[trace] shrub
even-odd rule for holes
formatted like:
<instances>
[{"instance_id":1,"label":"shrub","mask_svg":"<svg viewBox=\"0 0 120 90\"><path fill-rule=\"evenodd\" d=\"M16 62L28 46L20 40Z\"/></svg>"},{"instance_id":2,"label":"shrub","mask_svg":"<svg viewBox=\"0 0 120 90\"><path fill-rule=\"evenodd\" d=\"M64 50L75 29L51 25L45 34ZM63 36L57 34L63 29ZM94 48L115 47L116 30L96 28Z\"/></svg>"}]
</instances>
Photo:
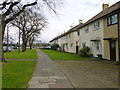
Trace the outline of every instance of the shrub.
<instances>
[{"instance_id":1,"label":"shrub","mask_svg":"<svg viewBox=\"0 0 120 90\"><path fill-rule=\"evenodd\" d=\"M97 54L98 58L101 59L102 59L102 54Z\"/></svg>"},{"instance_id":2,"label":"shrub","mask_svg":"<svg viewBox=\"0 0 120 90\"><path fill-rule=\"evenodd\" d=\"M89 57L93 57L93 54L91 53L89 53Z\"/></svg>"},{"instance_id":3,"label":"shrub","mask_svg":"<svg viewBox=\"0 0 120 90\"><path fill-rule=\"evenodd\" d=\"M51 49L56 51L59 47L59 45L57 44L52 44L51 47Z\"/></svg>"},{"instance_id":4,"label":"shrub","mask_svg":"<svg viewBox=\"0 0 120 90\"><path fill-rule=\"evenodd\" d=\"M79 50L80 56L84 57L88 57L89 55L90 48L87 46L88 47L83 47L80 51Z\"/></svg>"},{"instance_id":5,"label":"shrub","mask_svg":"<svg viewBox=\"0 0 120 90\"><path fill-rule=\"evenodd\" d=\"M116 65L120 65L120 61L116 61L115 63Z\"/></svg>"}]
</instances>

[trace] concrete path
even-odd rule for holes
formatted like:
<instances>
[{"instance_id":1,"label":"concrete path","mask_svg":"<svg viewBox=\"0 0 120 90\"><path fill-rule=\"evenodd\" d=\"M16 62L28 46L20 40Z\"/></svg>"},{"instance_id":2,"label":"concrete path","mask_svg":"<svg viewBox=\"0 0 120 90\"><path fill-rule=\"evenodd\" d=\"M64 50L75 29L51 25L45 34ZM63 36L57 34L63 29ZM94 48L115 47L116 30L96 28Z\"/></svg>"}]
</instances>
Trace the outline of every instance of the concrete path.
<instances>
[{"instance_id":1,"label":"concrete path","mask_svg":"<svg viewBox=\"0 0 120 90\"><path fill-rule=\"evenodd\" d=\"M37 62L37 64L34 72L32 77L30 81L28 82L29 86L28 88L73 88L72 84L71 83L64 74L52 60L45 54L41 51L39 50L37 50L38 57Z\"/></svg>"},{"instance_id":2,"label":"concrete path","mask_svg":"<svg viewBox=\"0 0 120 90\"><path fill-rule=\"evenodd\" d=\"M119 84L118 83L119 76L118 75L118 66L113 62L105 60L89 59L91 60L81 60L77 61L73 60L67 60L65 61L61 60L57 61L59 60L54 61L62 70L66 75L69 80L70 80L72 84L75 88L118 88ZM110 89L113 90L114 90L114 89ZM95 90L97 89L93 89ZM119 89L116 89L117 90Z\"/></svg>"},{"instance_id":3,"label":"concrete path","mask_svg":"<svg viewBox=\"0 0 120 90\"><path fill-rule=\"evenodd\" d=\"M7 60L37 60L35 59L4 59Z\"/></svg>"}]
</instances>

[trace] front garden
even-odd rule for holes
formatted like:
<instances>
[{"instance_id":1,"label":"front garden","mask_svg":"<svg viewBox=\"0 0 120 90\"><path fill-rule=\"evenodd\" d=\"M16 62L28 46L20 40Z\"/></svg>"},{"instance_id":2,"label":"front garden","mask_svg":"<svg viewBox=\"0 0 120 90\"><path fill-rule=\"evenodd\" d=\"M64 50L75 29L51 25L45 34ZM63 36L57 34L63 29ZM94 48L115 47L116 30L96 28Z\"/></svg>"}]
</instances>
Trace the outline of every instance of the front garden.
<instances>
[{"instance_id":1,"label":"front garden","mask_svg":"<svg viewBox=\"0 0 120 90\"><path fill-rule=\"evenodd\" d=\"M42 49L40 50L42 51L48 55L52 60L87 60L89 58L85 57L82 57L78 55L69 53L62 52L50 50L46 50Z\"/></svg>"},{"instance_id":2,"label":"front garden","mask_svg":"<svg viewBox=\"0 0 120 90\"><path fill-rule=\"evenodd\" d=\"M32 75L33 72L36 64L36 61L25 61L21 60L17 61L10 60L8 61L6 62L8 63L3 63L2 70L2 88L27 88L28 86L28 81L31 79Z\"/></svg>"}]
</instances>

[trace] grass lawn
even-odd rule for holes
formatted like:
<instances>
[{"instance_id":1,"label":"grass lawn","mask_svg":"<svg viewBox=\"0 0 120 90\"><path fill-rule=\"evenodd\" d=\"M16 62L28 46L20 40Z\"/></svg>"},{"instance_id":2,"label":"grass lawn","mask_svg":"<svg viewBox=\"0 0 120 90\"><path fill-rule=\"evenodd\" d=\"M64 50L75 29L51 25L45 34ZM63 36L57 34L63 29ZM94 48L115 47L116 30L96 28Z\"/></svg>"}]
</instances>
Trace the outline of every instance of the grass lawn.
<instances>
[{"instance_id":1,"label":"grass lawn","mask_svg":"<svg viewBox=\"0 0 120 90\"><path fill-rule=\"evenodd\" d=\"M15 51L5 53L4 56L6 59L37 59L37 54L36 49L27 49L27 51L26 52L22 52L21 50L20 54L18 54L18 50L13 50Z\"/></svg>"},{"instance_id":2,"label":"grass lawn","mask_svg":"<svg viewBox=\"0 0 120 90\"><path fill-rule=\"evenodd\" d=\"M21 60L17 61L9 60L8 63L3 63L2 72L2 88L26 88L28 85L28 81L31 79L33 71L34 71L34 68L36 64L36 61L22 61L24 60L19 61Z\"/></svg>"},{"instance_id":3,"label":"grass lawn","mask_svg":"<svg viewBox=\"0 0 120 90\"><path fill-rule=\"evenodd\" d=\"M56 51L48 50L41 49L41 51L42 51L48 55L52 60L85 60L89 58L84 58L79 56L79 55L68 53Z\"/></svg>"}]
</instances>

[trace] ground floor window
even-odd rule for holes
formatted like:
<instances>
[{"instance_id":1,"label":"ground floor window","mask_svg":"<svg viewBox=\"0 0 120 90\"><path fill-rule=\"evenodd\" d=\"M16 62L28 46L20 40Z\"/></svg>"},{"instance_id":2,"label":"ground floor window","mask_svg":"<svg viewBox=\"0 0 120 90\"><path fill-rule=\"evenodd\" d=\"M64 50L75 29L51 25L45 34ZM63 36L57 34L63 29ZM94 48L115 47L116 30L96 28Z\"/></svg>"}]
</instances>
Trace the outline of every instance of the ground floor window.
<instances>
[{"instance_id":1,"label":"ground floor window","mask_svg":"<svg viewBox=\"0 0 120 90\"><path fill-rule=\"evenodd\" d=\"M82 44L83 49L85 46L86 48L86 43L84 41Z\"/></svg>"},{"instance_id":2,"label":"ground floor window","mask_svg":"<svg viewBox=\"0 0 120 90\"><path fill-rule=\"evenodd\" d=\"M73 47L73 43L71 43L71 49Z\"/></svg>"},{"instance_id":3,"label":"ground floor window","mask_svg":"<svg viewBox=\"0 0 120 90\"><path fill-rule=\"evenodd\" d=\"M100 48L100 43L98 42L96 42L96 50L98 50L99 52Z\"/></svg>"}]
</instances>

